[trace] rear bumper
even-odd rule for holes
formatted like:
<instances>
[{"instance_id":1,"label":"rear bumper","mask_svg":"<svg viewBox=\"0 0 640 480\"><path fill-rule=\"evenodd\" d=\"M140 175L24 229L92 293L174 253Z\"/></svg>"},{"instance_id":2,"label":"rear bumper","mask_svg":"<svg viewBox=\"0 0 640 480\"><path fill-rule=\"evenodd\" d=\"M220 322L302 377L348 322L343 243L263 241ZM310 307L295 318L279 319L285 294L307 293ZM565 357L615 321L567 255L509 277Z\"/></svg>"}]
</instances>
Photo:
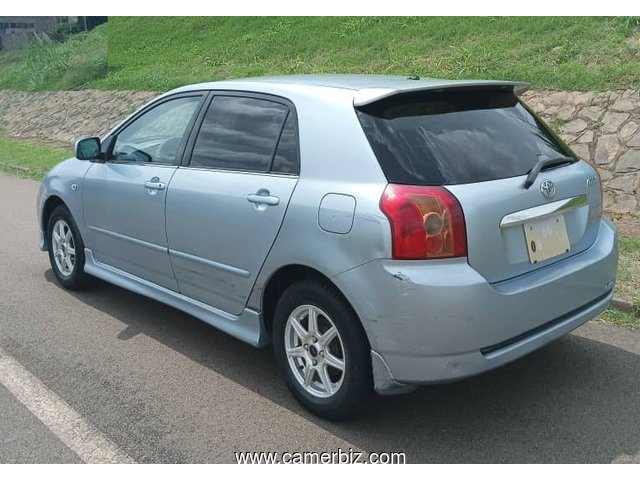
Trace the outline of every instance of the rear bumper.
<instances>
[{"instance_id":1,"label":"rear bumper","mask_svg":"<svg viewBox=\"0 0 640 480\"><path fill-rule=\"evenodd\" d=\"M471 376L505 364L537 349L576 328L605 310L611 300L617 269L617 244L615 228L608 220L602 220L596 242L587 250L531 273L503 282L490 284L463 259L435 261L411 261L377 260L337 276L333 279L352 302L363 323L372 347L372 359L376 389L381 393L392 393L409 385L444 382Z\"/></svg>"}]
</instances>

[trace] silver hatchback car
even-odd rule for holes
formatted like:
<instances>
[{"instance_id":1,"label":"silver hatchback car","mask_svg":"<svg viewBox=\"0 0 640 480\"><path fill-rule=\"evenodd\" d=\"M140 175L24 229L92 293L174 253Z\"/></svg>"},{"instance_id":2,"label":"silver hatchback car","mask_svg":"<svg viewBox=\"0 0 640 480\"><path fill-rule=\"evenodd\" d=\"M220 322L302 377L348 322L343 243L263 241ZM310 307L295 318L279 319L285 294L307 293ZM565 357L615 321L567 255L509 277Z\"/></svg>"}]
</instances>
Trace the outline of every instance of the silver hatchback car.
<instances>
[{"instance_id":1,"label":"silver hatchback car","mask_svg":"<svg viewBox=\"0 0 640 480\"><path fill-rule=\"evenodd\" d=\"M522 356L571 331L604 310L612 297L617 267L616 228L602 216L602 191L596 170L576 156L518 97L523 84L492 81L454 81L366 75L317 75L246 79L182 87L156 98L102 137L78 141L75 156L52 169L43 181L38 198L41 250L47 251L57 280L66 288L81 288L91 275L176 307L258 348L271 343L288 387L304 406L324 418L339 419L361 412L375 390L382 395L411 391L416 385L456 380L492 369Z\"/></svg>"}]
</instances>

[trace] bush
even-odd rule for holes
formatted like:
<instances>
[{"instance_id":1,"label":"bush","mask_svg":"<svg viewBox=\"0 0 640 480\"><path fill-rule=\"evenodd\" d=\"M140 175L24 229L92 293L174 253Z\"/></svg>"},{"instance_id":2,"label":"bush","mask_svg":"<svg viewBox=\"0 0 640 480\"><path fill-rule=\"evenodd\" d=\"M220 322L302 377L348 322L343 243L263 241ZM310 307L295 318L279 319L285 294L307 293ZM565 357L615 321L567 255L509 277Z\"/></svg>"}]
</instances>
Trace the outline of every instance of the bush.
<instances>
[{"instance_id":1,"label":"bush","mask_svg":"<svg viewBox=\"0 0 640 480\"><path fill-rule=\"evenodd\" d=\"M0 58L0 88L10 88L24 90L43 90L76 89L85 87L90 82L104 77L107 72L107 25L96 27L92 32L82 32L71 35L67 41L61 43L55 42L46 36L41 36L26 47L22 52L3 52Z\"/></svg>"},{"instance_id":2,"label":"bush","mask_svg":"<svg viewBox=\"0 0 640 480\"><path fill-rule=\"evenodd\" d=\"M50 79L58 77L69 67L69 61L70 57L68 49L63 48L63 44L57 44L47 37L43 36L31 42L25 49L25 65L29 75L28 82L29 89L35 89L40 85Z\"/></svg>"},{"instance_id":3,"label":"bush","mask_svg":"<svg viewBox=\"0 0 640 480\"><path fill-rule=\"evenodd\" d=\"M57 35L61 42L65 40L70 36L74 34L79 33L83 30L82 25L78 22L64 22L58 25L57 31Z\"/></svg>"}]
</instances>

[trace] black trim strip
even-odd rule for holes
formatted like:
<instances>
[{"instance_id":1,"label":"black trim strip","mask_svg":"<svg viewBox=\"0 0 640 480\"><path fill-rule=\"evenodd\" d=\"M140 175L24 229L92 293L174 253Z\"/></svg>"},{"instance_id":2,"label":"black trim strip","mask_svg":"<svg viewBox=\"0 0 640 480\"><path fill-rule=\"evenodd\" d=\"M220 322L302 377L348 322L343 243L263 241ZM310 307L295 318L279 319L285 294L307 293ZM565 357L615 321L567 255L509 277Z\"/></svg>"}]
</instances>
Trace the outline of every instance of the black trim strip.
<instances>
[{"instance_id":1,"label":"black trim strip","mask_svg":"<svg viewBox=\"0 0 640 480\"><path fill-rule=\"evenodd\" d=\"M482 348L480 351L482 355L487 355L510 346L511 345L532 336L549 329L568 320L577 314L599 303L612 293L608 292L603 295L574 310L555 319L523 333L517 336L493 345Z\"/></svg>"}]
</instances>

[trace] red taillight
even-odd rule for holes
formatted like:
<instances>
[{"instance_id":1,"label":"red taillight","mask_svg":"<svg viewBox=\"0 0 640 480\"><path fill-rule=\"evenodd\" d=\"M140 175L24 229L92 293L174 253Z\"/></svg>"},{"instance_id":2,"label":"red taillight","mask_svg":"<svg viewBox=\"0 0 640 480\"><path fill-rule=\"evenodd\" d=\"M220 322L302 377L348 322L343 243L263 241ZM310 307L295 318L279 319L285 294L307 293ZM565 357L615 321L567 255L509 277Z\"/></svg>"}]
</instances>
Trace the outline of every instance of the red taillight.
<instances>
[{"instance_id":1,"label":"red taillight","mask_svg":"<svg viewBox=\"0 0 640 480\"><path fill-rule=\"evenodd\" d=\"M380 200L380 208L390 221L392 232L392 253L394 259L426 259L467 256L466 233L463 212L456 198L448 191L441 187L415 186L388 184Z\"/></svg>"}]
</instances>

